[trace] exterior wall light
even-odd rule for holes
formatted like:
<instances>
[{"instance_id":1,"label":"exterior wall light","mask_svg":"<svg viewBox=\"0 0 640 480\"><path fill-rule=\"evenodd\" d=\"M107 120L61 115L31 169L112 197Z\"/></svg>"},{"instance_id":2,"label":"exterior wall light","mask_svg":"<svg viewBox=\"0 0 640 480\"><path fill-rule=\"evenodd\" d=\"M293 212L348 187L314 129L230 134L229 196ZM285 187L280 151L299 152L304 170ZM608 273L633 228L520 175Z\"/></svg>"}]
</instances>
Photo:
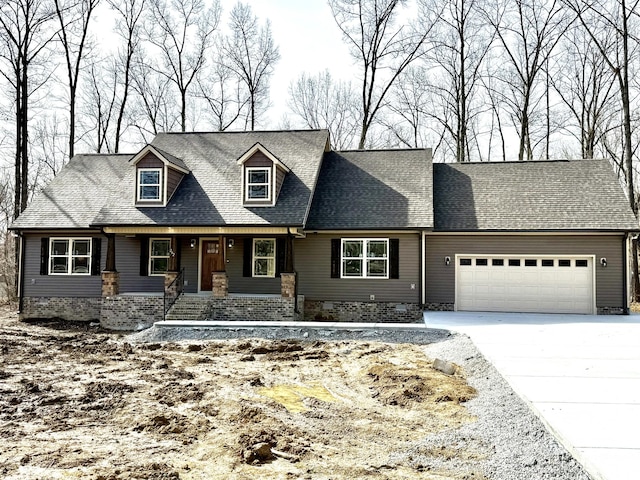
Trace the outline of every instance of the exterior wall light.
<instances>
[{"instance_id":1,"label":"exterior wall light","mask_svg":"<svg viewBox=\"0 0 640 480\"><path fill-rule=\"evenodd\" d=\"M445 256L444 258L444 262L446 266L450 265L451 259L449 256Z\"/></svg>"},{"instance_id":2,"label":"exterior wall light","mask_svg":"<svg viewBox=\"0 0 640 480\"><path fill-rule=\"evenodd\" d=\"M235 244L235 242L233 238L229 238L227 242L227 247L229 248L233 248Z\"/></svg>"},{"instance_id":3,"label":"exterior wall light","mask_svg":"<svg viewBox=\"0 0 640 480\"><path fill-rule=\"evenodd\" d=\"M606 267L607 265L607 259L604 257L603 256L600 260L600 263L602 267Z\"/></svg>"},{"instance_id":4,"label":"exterior wall light","mask_svg":"<svg viewBox=\"0 0 640 480\"><path fill-rule=\"evenodd\" d=\"M197 243L197 239L193 238L192 238L190 242L190 248L194 249Z\"/></svg>"}]
</instances>

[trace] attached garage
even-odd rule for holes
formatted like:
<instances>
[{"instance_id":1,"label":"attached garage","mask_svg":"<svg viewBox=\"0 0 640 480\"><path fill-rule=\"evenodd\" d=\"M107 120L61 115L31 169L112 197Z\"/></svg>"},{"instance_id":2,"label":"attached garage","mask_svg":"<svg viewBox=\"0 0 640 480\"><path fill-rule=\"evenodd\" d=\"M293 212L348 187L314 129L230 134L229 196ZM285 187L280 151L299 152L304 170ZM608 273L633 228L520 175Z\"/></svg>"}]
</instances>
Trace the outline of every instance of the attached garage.
<instances>
[{"instance_id":1,"label":"attached garage","mask_svg":"<svg viewBox=\"0 0 640 480\"><path fill-rule=\"evenodd\" d=\"M524 256L503 254L505 255L455 255L456 273L456 290L455 309L465 311L525 312L546 313L568 313L591 314L595 313L595 258L591 256L572 256L560 255Z\"/></svg>"}]
</instances>

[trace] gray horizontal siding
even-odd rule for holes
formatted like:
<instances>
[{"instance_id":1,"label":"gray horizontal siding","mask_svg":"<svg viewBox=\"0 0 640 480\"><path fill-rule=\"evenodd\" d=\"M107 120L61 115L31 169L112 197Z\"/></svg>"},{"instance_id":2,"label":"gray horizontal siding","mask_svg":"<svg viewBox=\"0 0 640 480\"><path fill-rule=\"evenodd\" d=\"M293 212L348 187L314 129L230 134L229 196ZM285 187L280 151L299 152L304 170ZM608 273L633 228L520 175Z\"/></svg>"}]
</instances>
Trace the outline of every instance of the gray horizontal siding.
<instances>
[{"instance_id":1,"label":"gray horizontal siding","mask_svg":"<svg viewBox=\"0 0 640 480\"><path fill-rule=\"evenodd\" d=\"M24 239L25 245L24 266L23 264L24 285L23 296L28 297L101 297L101 276L73 275L40 275L41 238L58 237L62 238L81 237L102 238L101 247L101 269L105 264L107 244L106 239L98 234L88 234L81 231L75 234L37 235L25 235Z\"/></svg>"},{"instance_id":2,"label":"gray horizontal siding","mask_svg":"<svg viewBox=\"0 0 640 480\"><path fill-rule=\"evenodd\" d=\"M623 253L624 237L612 235L571 236L495 235L435 235L426 237L426 303L455 303L455 268L454 259L456 254L473 254L552 255L596 255L596 306L601 307L624 307L624 276ZM598 260L603 257L607 258L607 268L600 267ZM443 262L446 256L451 257L452 262L448 266Z\"/></svg>"},{"instance_id":3,"label":"gray horizontal siding","mask_svg":"<svg viewBox=\"0 0 640 480\"><path fill-rule=\"evenodd\" d=\"M130 237L124 237L116 236L116 268L120 275L120 293L162 293L164 290L164 276L140 276L140 238Z\"/></svg>"},{"instance_id":4,"label":"gray horizontal siding","mask_svg":"<svg viewBox=\"0 0 640 480\"><path fill-rule=\"evenodd\" d=\"M198 266L200 242L199 243L196 236L190 238L186 237L179 239L181 243L181 268L184 269L184 280L188 283L184 287L184 291L187 293L196 293L198 290ZM194 249L190 247L191 238L197 239Z\"/></svg>"},{"instance_id":5,"label":"gray horizontal siding","mask_svg":"<svg viewBox=\"0 0 640 480\"><path fill-rule=\"evenodd\" d=\"M235 244L233 248L226 248L226 269L229 280L229 293L258 294L277 294L281 293L281 288L280 277L270 278L263 278L243 277L243 251L246 244L250 250L252 246L250 238L235 238Z\"/></svg>"},{"instance_id":6,"label":"gray horizontal siding","mask_svg":"<svg viewBox=\"0 0 640 480\"><path fill-rule=\"evenodd\" d=\"M369 302L371 294L375 295L376 302L420 303L420 238L418 234L394 234L377 235L349 234L338 235L322 234L309 234L306 239L294 240L295 266L298 276L298 293L304 295L307 300ZM399 238L399 279L351 279L331 278L331 238ZM411 288L412 283L416 289Z\"/></svg>"}]
</instances>

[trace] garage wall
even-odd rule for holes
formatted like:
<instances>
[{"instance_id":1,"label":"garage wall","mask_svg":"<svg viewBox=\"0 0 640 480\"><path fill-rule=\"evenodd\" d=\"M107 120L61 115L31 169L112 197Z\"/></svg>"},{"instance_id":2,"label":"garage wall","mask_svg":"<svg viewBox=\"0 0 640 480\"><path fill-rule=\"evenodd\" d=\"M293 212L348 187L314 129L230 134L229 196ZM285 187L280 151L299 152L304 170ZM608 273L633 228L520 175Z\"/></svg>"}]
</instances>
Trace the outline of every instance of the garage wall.
<instances>
[{"instance_id":1,"label":"garage wall","mask_svg":"<svg viewBox=\"0 0 640 480\"><path fill-rule=\"evenodd\" d=\"M470 235L434 235L426 237L426 303L445 304L453 304L455 300L455 254L481 254L556 255L596 255L596 307L624 308L624 274L623 257L624 235L551 236L535 235ZM603 257L607 258L607 268L601 267L598 262ZM451 257L451 264L447 266L444 261L445 256Z\"/></svg>"},{"instance_id":2,"label":"garage wall","mask_svg":"<svg viewBox=\"0 0 640 480\"><path fill-rule=\"evenodd\" d=\"M420 303L420 234L394 233L369 234L357 233L344 233L342 234L308 234L306 238L294 241L295 266L298 276L298 293L304 295L307 300L358 302L369 302L370 295L375 295L375 302ZM381 279L331 278L331 238L399 238L399 279Z\"/></svg>"}]
</instances>

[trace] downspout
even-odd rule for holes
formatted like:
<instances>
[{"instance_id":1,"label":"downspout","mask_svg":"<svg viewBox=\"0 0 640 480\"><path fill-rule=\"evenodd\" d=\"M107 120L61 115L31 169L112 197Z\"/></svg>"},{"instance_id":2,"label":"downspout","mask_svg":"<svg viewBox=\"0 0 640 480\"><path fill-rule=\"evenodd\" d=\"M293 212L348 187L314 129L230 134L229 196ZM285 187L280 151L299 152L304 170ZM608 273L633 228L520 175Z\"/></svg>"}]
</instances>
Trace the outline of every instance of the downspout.
<instances>
[{"instance_id":1,"label":"downspout","mask_svg":"<svg viewBox=\"0 0 640 480\"><path fill-rule=\"evenodd\" d=\"M24 239L23 235L18 231L15 237L19 239L18 245L19 251L18 278L17 286L18 304L18 314L22 313L23 309L24 275L23 267L24 263L25 254L24 243Z\"/></svg>"},{"instance_id":2,"label":"downspout","mask_svg":"<svg viewBox=\"0 0 640 480\"><path fill-rule=\"evenodd\" d=\"M629 253L631 246L631 236L628 231L625 235L624 241L622 242L623 256L623 284L624 298L623 315L630 315L630 303L629 280Z\"/></svg>"},{"instance_id":3,"label":"downspout","mask_svg":"<svg viewBox=\"0 0 640 480\"><path fill-rule=\"evenodd\" d=\"M426 245L426 232L422 230L421 243L421 249L420 253L421 259L421 297L423 309L426 304L426 251L425 253Z\"/></svg>"}]
</instances>

